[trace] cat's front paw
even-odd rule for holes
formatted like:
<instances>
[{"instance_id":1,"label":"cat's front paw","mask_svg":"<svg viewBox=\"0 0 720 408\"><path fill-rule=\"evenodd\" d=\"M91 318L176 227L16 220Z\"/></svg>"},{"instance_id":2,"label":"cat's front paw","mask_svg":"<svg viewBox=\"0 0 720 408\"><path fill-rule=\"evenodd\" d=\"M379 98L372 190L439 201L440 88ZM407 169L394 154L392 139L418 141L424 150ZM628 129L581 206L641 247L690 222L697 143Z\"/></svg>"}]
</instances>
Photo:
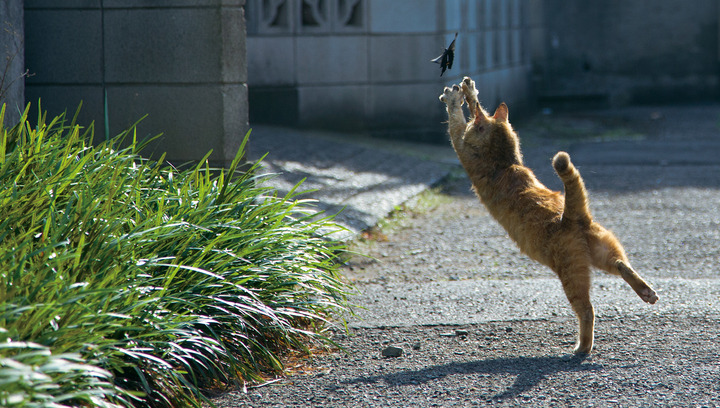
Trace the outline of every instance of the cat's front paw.
<instances>
[{"instance_id":1,"label":"cat's front paw","mask_svg":"<svg viewBox=\"0 0 720 408\"><path fill-rule=\"evenodd\" d=\"M466 76L463 80L462 85L462 90L464 94L467 99L476 99L479 92L476 88L475 83L471 78Z\"/></svg>"},{"instance_id":2,"label":"cat's front paw","mask_svg":"<svg viewBox=\"0 0 720 408\"><path fill-rule=\"evenodd\" d=\"M463 101L463 95L459 86L456 84L451 88L445 87L442 95L438 98L443 102L447 104L449 108L452 107L458 107L462 105Z\"/></svg>"}]
</instances>

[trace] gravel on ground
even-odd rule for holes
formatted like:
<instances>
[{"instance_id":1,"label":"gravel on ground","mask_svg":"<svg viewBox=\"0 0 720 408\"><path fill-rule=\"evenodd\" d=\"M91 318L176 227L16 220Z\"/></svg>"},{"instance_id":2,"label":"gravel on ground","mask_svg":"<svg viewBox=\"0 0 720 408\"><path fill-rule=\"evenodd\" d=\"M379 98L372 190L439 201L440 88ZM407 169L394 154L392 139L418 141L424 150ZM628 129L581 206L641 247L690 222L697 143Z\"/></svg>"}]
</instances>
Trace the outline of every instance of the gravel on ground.
<instances>
[{"instance_id":1,"label":"gravel on ground","mask_svg":"<svg viewBox=\"0 0 720 408\"><path fill-rule=\"evenodd\" d=\"M430 191L359 241L357 250L370 256L350 259L343 272L359 291L352 300L363 308L348 318L348 329L333 328L332 338L341 348L319 353L286 377L244 388L230 388L212 400L220 407L467 407L490 406L556 407L720 406L720 286L718 271L720 264L720 162L717 158L719 106L696 107L636 108L554 118L556 125L536 121L519 128L520 135L530 135L524 149L526 162L551 189L562 189L550 166L551 157L559 148L568 151L590 190L590 206L596 220L617 234L636 270L658 289L661 297L657 306L644 305L620 279L597 272L592 295L598 310L595 351L584 359L570 354L576 337L576 321L551 271L523 256L470 191L469 180L458 171L434 191ZM583 132L602 135L601 139L576 137ZM553 141L551 134L560 127L563 137Z\"/></svg>"}]
</instances>

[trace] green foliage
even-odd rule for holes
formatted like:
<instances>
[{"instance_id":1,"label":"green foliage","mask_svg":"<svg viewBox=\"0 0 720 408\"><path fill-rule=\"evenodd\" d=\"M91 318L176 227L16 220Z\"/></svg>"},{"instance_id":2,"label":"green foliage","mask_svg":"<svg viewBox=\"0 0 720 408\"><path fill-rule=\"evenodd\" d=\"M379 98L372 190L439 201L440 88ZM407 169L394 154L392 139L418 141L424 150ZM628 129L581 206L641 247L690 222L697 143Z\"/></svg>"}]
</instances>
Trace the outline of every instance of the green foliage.
<instances>
[{"instance_id":1,"label":"green foliage","mask_svg":"<svg viewBox=\"0 0 720 408\"><path fill-rule=\"evenodd\" d=\"M28 109L19 124L8 130L3 125L4 107L0 112L0 361L0 406L17 407L50 406L199 406L201 388L237 380L258 381L263 373L282 371L280 353L306 349L309 343L324 340L322 333L332 312L346 308L345 286L338 277L335 256L342 248L326 236L338 229L329 219L315 219L308 203L298 199L294 192L280 198L257 177L254 167L243 173L235 171L242 159L244 143L229 171L211 170L205 162L182 172L160 161L143 160L137 153L143 146L130 131L94 147L92 143L93 126L84 129L61 115L48 123L42 113L34 129L27 121Z\"/></svg>"}]
</instances>

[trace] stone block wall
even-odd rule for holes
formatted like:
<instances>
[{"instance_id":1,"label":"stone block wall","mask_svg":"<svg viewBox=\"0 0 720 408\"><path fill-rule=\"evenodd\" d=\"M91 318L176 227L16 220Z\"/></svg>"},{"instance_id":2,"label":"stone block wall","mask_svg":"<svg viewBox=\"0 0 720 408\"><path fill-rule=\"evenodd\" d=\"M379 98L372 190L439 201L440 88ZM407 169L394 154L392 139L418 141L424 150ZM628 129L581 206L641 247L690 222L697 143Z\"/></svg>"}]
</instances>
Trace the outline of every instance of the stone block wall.
<instances>
[{"instance_id":1,"label":"stone block wall","mask_svg":"<svg viewBox=\"0 0 720 408\"><path fill-rule=\"evenodd\" d=\"M0 4L0 105L5 104L6 110L4 122L5 126L12 126L19 120L20 114L24 108L24 47L23 10L23 0L3 0Z\"/></svg>"},{"instance_id":2,"label":"stone block wall","mask_svg":"<svg viewBox=\"0 0 720 408\"><path fill-rule=\"evenodd\" d=\"M537 84L543 103L572 103L595 100L606 105L616 104L682 102L715 99L720 95L718 39L718 19L720 11L717 0L699 0L688 2L681 0L636 0L632 1L602 0L589 2L554 0L545 0L543 15L546 27L537 48L542 50L536 66Z\"/></svg>"},{"instance_id":3,"label":"stone block wall","mask_svg":"<svg viewBox=\"0 0 720 408\"><path fill-rule=\"evenodd\" d=\"M442 124L445 115L437 97L445 85L456 83L465 75L473 76L477 81L483 101L492 108L502 100L509 102L511 109L529 105L532 95L530 84L530 55L528 49L528 0L249 0L247 6L248 32L248 78L251 122L360 130L424 140L446 140ZM447 46L458 31L455 65L441 77L439 66L429 62Z\"/></svg>"},{"instance_id":4,"label":"stone block wall","mask_svg":"<svg viewBox=\"0 0 720 408\"><path fill-rule=\"evenodd\" d=\"M484 105L491 110L502 100L508 103L513 117L538 101L584 106L589 101L602 105L641 102L693 101L720 97L719 9L717 0L696 0L689 7L684 0L599 0L595 2L548 0L246 0L138 0L24 0L25 66L32 75L25 83L25 101L41 103L52 114L73 109L83 100L81 122L95 121L98 133L103 136L106 94L110 133L115 134L149 113L139 128L140 136L166 134L152 149L166 152L175 163L199 158L212 148L214 163L231 159L248 126L248 114L253 122L361 131L420 140L444 141L444 111L437 98L443 86L458 82L465 74L475 78ZM439 66L428 62L446 47L458 31L455 66L441 77ZM22 26L22 0L5 0L0 7L0 17L11 15ZM22 100L22 82L16 83L14 100ZM12 69L18 74L24 72L22 63ZM245 36L245 16L247 20L247 60Z\"/></svg>"},{"instance_id":5,"label":"stone block wall","mask_svg":"<svg viewBox=\"0 0 720 408\"><path fill-rule=\"evenodd\" d=\"M26 81L26 99L34 104L41 98L43 108L54 114L65 111L73 112L82 100L81 123L95 121L96 137L104 137L106 105L111 137L146 115L138 127L138 137L164 134L146 153L167 153L168 160L177 164L200 159L210 150L214 151L209 159L215 164L226 164L233 158L248 128L247 88L246 81L244 0L62 0L25 0L26 66L34 75Z\"/></svg>"}]
</instances>

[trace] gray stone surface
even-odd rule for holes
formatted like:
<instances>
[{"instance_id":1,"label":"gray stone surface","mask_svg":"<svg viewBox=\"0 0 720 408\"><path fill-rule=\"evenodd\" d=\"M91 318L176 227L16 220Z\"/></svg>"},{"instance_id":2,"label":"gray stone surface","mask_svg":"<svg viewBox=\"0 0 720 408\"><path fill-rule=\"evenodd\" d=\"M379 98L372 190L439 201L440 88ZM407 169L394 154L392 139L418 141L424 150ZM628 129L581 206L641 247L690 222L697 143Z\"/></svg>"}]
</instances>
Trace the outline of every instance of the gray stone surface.
<instances>
[{"instance_id":1,"label":"gray stone surface","mask_svg":"<svg viewBox=\"0 0 720 408\"><path fill-rule=\"evenodd\" d=\"M402 124L412 122L414 128L432 128L441 137L446 138L441 121L438 117L443 110L431 98L427 98L427 94L433 94L438 87L436 83L392 83L386 84L381 87L373 87L370 97L372 101L370 105L371 114L375 119L374 124L379 127L388 128L401 128ZM447 78L447 84L452 80Z\"/></svg>"},{"instance_id":2,"label":"gray stone surface","mask_svg":"<svg viewBox=\"0 0 720 408\"><path fill-rule=\"evenodd\" d=\"M305 86L297 88L297 93L299 112L303 123L313 124L331 128L348 130L361 128L365 126L364 120L368 107L366 102L370 97L370 87L366 85L351 86L347 85L325 85L323 86ZM282 109L278 106L276 110ZM318 110L320 106L324 108Z\"/></svg>"},{"instance_id":3,"label":"gray stone surface","mask_svg":"<svg viewBox=\"0 0 720 408\"><path fill-rule=\"evenodd\" d=\"M296 48L294 45L294 39L290 37L248 37L247 42L248 75L253 86L270 86L289 85L294 84L295 80L294 71L295 67L294 63L296 54Z\"/></svg>"},{"instance_id":4,"label":"gray stone surface","mask_svg":"<svg viewBox=\"0 0 720 408\"><path fill-rule=\"evenodd\" d=\"M22 45L24 40L23 0L4 0L0 5L0 77L0 98L0 105L6 104L5 122L10 125L16 123L24 106L24 54Z\"/></svg>"},{"instance_id":5,"label":"gray stone surface","mask_svg":"<svg viewBox=\"0 0 720 408\"><path fill-rule=\"evenodd\" d=\"M221 82L225 83L240 84L246 85L248 77L247 62L247 43L245 14L245 10L240 7L224 7L220 9L222 49L220 57L221 61ZM244 0L240 1L228 1L225 3L237 3L244 4Z\"/></svg>"},{"instance_id":6,"label":"gray stone surface","mask_svg":"<svg viewBox=\"0 0 720 408\"><path fill-rule=\"evenodd\" d=\"M83 10L71 9L51 10L45 9L39 10L29 9L24 13L27 24L25 44L27 69L34 75L26 80L28 87L51 84L100 84L102 80L102 24L100 10Z\"/></svg>"},{"instance_id":7,"label":"gray stone surface","mask_svg":"<svg viewBox=\"0 0 720 408\"><path fill-rule=\"evenodd\" d=\"M298 83L310 85L366 82L370 78L368 73L369 67L368 39L363 36L326 36L320 37L306 36L296 38L295 43L297 50L295 65L295 77Z\"/></svg>"},{"instance_id":8,"label":"gray stone surface","mask_svg":"<svg viewBox=\"0 0 720 408\"><path fill-rule=\"evenodd\" d=\"M249 115L248 96L248 89L246 83L235 83L231 84L226 84L221 87L223 102L223 117L222 158L225 165L231 163L238 151L248 130L248 124L247 119Z\"/></svg>"},{"instance_id":9,"label":"gray stone surface","mask_svg":"<svg viewBox=\"0 0 720 408\"><path fill-rule=\"evenodd\" d=\"M412 132L424 132L428 141L444 142L445 132L439 125L444 119L444 113L427 95L464 75L486 74L493 98L501 94L510 103L529 103L531 99L529 53L524 39L526 23L521 17L528 1L474 1L456 0L388 1L382 0L303 2L280 0L272 2L250 0L248 4L249 26L248 55L249 83L253 105L251 121L258 123L299 125L305 127L345 130L351 127L387 135L386 129L405 129L407 134L394 136L412 140ZM429 62L448 46L455 32L459 32L454 66L441 77L438 66ZM282 104L287 108L274 115L267 115L279 100L269 96L280 91L284 94ZM349 21L342 10L351 6L356 12ZM319 18L316 23L306 18L309 14ZM351 118L349 125L337 117Z\"/></svg>"},{"instance_id":10,"label":"gray stone surface","mask_svg":"<svg viewBox=\"0 0 720 408\"><path fill-rule=\"evenodd\" d=\"M199 161L208 151L213 150L212 161L221 162L223 158L222 136L224 132L222 116L224 102L221 87L204 85L160 85L145 84L128 86L108 85L108 94L111 128L118 131L126 128L145 115L149 114L138 126L138 137L154 136L163 133L162 137L148 147L147 153L154 152L155 157L166 151L169 159L175 166L194 159ZM192 114L188 114L188 104L192 104Z\"/></svg>"},{"instance_id":11,"label":"gray stone surface","mask_svg":"<svg viewBox=\"0 0 720 408\"><path fill-rule=\"evenodd\" d=\"M369 29L371 33L432 33L443 27L440 26L441 21L435 11L441 9L444 1L432 0L394 0L390 2L385 0L369 0L369 20L370 24ZM457 1L449 1L450 5Z\"/></svg>"},{"instance_id":12,"label":"gray stone surface","mask_svg":"<svg viewBox=\"0 0 720 408\"><path fill-rule=\"evenodd\" d=\"M150 9L129 9L109 10L105 12L106 46L104 52L106 71L107 82L132 83L192 83L215 82L220 79L222 45L218 10L209 9L159 8Z\"/></svg>"},{"instance_id":13,"label":"gray stone surface","mask_svg":"<svg viewBox=\"0 0 720 408\"><path fill-rule=\"evenodd\" d=\"M100 8L101 0L65 0L61 2L54 0L24 0L25 9L53 9L76 8Z\"/></svg>"},{"instance_id":14,"label":"gray stone surface","mask_svg":"<svg viewBox=\"0 0 720 408\"><path fill-rule=\"evenodd\" d=\"M110 135L115 136L146 115L138 128L138 135L142 137L163 134L148 150L157 156L167 152L167 159L175 164L199 160L212 150L211 163L220 166L230 164L248 129L248 103L244 1L231 0L95 1L67 1L59 8L57 2L31 0L26 3L26 46L27 66L35 75L27 81L27 101L35 103L42 97L44 109L52 116L68 111L73 113L82 99L85 103L80 118L83 125L94 121L99 137L104 137L106 93Z\"/></svg>"},{"instance_id":15,"label":"gray stone surface","mask_svg":"<svg viewBox=\"0 0 720 408\"><path fill-rule=\"evenodd\" d=\"M245 2L245 0L104 0L104 5L109 8L148 7L212 7L220 5L227 6L242 6Z\"/></svg>"},{"instance_id":16,"label":"gray stone surface","mask_svg":"<svg viewBox=\"0 0 720 408\"><path fill-rule=\"evenodd\" d=\"M543 82L540 91L548 96L601 95L616 103L657 103L662 100L681 101L685 99L716 98L719 92L717 47L718 3L713 0L696 0L691 7L684 7L681 0L622 2L606 0L588 3L545 0L543 14L547 31L544 37L545 62L538 61Z\"/></svg>"},{"instance_id":17,"label":"gray stone surface","mask_svg":"<svg viewBox=\"0 0 720 408\"><path fill-rule=\"evenodd\" d=\"M439 79L440 70L437 65L430 64L429 60L439 55L452 39L452 35L445 36L434 33L409 36L403 34L387 35L376 35L369 37L369 48L372 52L368 56L370 67L370 77L373 82L386 85L400 83L406 84L411 81L416 82L426 82L430 79ZM458 72L457 66L453 65L453 70L446 72L444 78Z\"/></svg>"},{"instance_id":18,"label":"gray stone surface","mask_svg":"<svg viewBox=\"0 0 720 408\"><path fill-rule=\"evenodd\" d=\"M88 84L81 86L71 84L50 86L28 84L25 88L25 100L32 105L31 110L34 115L40 102L42 109L54 115L67 112L73 116L82 101L82 107L77 121L85 126L89 126L94 120L96 137L104 137L103 124L103 101L104 95L102 86L98 84ZM134 119L140 119L141 115Z\"/></svg>"}]
</instances>

